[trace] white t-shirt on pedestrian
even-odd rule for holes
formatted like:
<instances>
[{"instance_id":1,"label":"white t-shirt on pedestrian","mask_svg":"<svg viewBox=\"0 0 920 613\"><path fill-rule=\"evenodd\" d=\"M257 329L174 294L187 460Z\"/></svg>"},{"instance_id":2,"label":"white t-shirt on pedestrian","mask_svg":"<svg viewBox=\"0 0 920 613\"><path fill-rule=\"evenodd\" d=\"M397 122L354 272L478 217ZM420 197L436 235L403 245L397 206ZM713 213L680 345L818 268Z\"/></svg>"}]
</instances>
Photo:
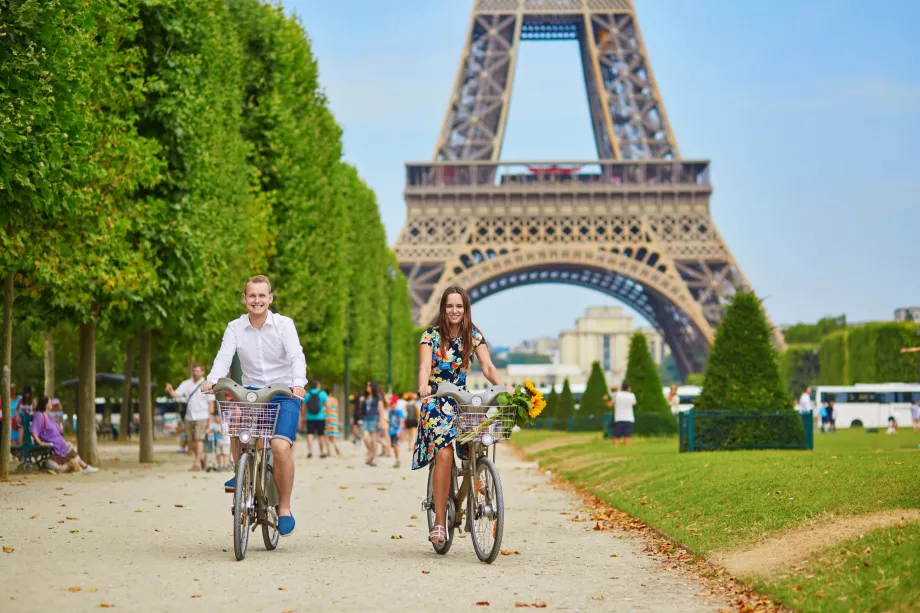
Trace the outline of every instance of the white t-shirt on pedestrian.
<instances>
[{"instance_id":1,"label":"white t-shirt on pedestrian","mask_svg":"<svg viewBox=\"0 0 920 613\"><path fill-rule=\"evenodd\" d=\"M803 393L800 398L798 408L800 412L805 413L809 412L814 410L814 406L810 396L806 393Z\"/></svg>"},{"instance_id":2,"label":"white t-shirt on pedestrian","mask_svg":"<svg viewBox=\"0 0 920 613\"><path fill-rule=\"evenodd\" d=\"M178 400L186 403L186 407L185 420L200 420L209 418L209 398L201 393L200 387L204 382L203 378L196 383L190 378L182 382L176 390Z\"/></svg>"},{"instance_id":3,"label":"white t-shirt on pedestrian","mask_svg":"<svg viewBox=\"0 0 920 613\"><path fill-rule=\"evenodd\" d=\"M614 396L614 422L635 422L634 411L634 407L637 401L636 396L631 392L618 391Z\"/></svg>"},{"instance_id":4,"label":"white t-shirt on pedestrian","mask_svg":"<svg viewBox=\"0 0 920 613\"><path fill-rule=\"evenodd\" d=\"M910 408L912 420L920 420L920 402L914 402Z\"/></svg>"}]
</instances>

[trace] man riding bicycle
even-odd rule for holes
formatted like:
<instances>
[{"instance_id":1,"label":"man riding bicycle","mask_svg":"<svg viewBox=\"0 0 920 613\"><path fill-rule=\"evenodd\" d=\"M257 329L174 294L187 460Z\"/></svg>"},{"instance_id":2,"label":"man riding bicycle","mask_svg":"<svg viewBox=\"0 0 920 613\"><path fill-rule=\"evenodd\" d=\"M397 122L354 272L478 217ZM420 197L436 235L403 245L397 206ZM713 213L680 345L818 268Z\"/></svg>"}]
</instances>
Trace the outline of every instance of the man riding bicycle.
<instances>
[{"instance_id":1,"label":"man riding bicycle","mask_svg":"<svg viewBox=\"0 0 920 613\"><path fill-rule=\"evenodd\" d=\"M296 398L278 395L272 398L272 403L278 403L278 415L271 443L274 479L279 492L278 531L283 536L288 536L296 525L290 506L294 477L294 461L292 448L300 417L300 399L304 396L306 381L306 361L293 320L269 311L273 296L269 279L261 274L249 279L244 288L243 299L248 312L227 325L220 349L214 361L212 369L201 389L202 393L209 393L217 381L228 374L234 353L238 354L242 371L242 384L252 390L274 384L282 384L290 387ZM234 462L239 459L240 447L237 439L232 439ZM224 485L232 491L236 485L234 476Z\"/></svg>"}]
</instances>

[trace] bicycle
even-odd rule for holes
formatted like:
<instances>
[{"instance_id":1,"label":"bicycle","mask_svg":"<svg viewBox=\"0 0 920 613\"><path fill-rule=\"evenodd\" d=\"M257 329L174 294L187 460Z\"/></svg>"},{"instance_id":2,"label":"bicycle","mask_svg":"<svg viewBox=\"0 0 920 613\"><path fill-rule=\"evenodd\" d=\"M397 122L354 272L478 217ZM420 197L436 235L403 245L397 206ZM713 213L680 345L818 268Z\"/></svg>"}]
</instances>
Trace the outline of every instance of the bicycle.
<instances>
[{"instance_id":1,"label":"bicycle","mask_svg":"<svg viewBox=\"0 0 920 613\"><path fill-rule=\"evenodd\" d=\"M490 564L499 556L504 527L503 493L499 474L495 464L495 443L509 438L515 422L516 409L512 406L502 406L493 404L498 395L508 390L502 386L493 386L481 394L473 394L448 383L439 383L437 392L425 399L451 397L456 401L458 441L468 444L467 459L461 459L459 468L455 458L452 470L446 512L447 535L443 543L432 542L434 550L443 556L450 550L456 530L465 531L471 535L474 550L480 561ZM427 494L422 506L427 513L429 533L435 527L435 515L433 491L434 461L429 468ZM467 504L466 513L462 511L464 498ZM493 420L489 425L481 427L487 419ZM492 450L492 459L488 458L490 446ZM462 476L462 483L458 486L458 479ZM476 487L471 487L475 476ZM459 456L455 447L454 458Z\"/></svg>"},{"instance_id":2,"label":"bicycle","mask_svg":"<svg viewBox=\"0 0 920 613\"><path fill-rule=\"evenodd\" d=\"M234 497L231 509L234 519L234 550L237 561L244 560L247 550L249 534L261 525L264 544L267 550L275 550L279 541L278 514L279 494L273 476L273 462L270 440L274 433L280 405L270 400L277 395L295 396L287 386L274 385L255 390L246 389L232 380L223 377L214 386L211 393L220 394L227 392L233 397L231 401L216 399L221 414L222 432L238 440L241 446L240 454L236 464L236 475Z\"/></svg>"}]
</instances>

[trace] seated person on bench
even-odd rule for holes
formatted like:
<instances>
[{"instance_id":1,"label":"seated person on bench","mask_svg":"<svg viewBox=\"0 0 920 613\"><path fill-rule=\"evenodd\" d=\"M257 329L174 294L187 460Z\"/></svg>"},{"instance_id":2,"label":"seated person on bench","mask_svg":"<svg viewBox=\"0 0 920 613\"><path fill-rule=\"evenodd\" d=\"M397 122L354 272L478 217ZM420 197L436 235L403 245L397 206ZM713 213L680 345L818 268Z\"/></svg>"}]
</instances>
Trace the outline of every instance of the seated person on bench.
<instances>
[{"instance_id":1,"label":"seated person on bench","mask_svg":"<svg viewBox=\"0 0 920 613\"><path fill-rule=\"evenodd\" d=\"M48 397L41 397L37 403L30 427L30 431L36 444L51 444L54 448L51 460L63 468L69 467L73 472L84 472L91 473L99 470L89 465L81 459L72 443L65 440L62 435L61 425L48 415L49 401Z\"/></svg>"}]
</instances>

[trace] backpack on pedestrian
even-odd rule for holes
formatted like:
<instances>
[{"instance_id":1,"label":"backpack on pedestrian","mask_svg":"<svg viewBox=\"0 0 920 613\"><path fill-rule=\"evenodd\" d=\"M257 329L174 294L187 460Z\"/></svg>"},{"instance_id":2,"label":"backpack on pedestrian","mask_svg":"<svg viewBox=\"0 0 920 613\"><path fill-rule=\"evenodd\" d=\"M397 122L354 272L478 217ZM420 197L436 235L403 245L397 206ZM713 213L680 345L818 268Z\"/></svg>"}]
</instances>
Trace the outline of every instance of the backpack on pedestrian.
<instances>
[{"instance_id":1,"label":"backpack on pedestrian","mask_svg":"<svg viewBox=\"0 0 920 613\"><path fill-rule=\"evenodd\" d=\"M307 400L307 411L309 415L317 415L320 413L322 408L319 396L319 390L310 390Z\"/></svg>"}]
</instances>

